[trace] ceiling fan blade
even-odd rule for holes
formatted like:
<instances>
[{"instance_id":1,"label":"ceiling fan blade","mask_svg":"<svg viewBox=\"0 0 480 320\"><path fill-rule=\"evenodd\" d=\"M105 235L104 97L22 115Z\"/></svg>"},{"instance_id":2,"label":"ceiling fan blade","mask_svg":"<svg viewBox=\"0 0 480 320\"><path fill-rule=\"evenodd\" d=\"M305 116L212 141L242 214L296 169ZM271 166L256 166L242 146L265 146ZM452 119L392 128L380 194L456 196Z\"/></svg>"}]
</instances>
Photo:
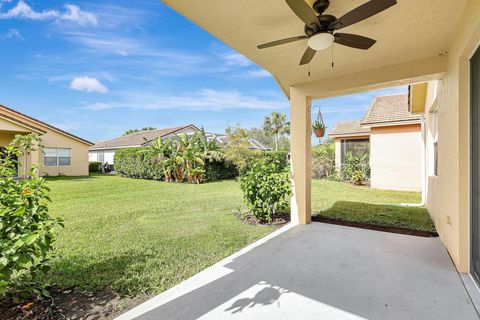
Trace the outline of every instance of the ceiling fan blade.
<instances>
[{"instance_id":1,"label":"ceiling fan blade","mask_svg":"<svg viewBox=\"0 0 480 320\"><path fill-rule=\"evenodd\" d=\"M330 29L334 30L338 30L351 25L368 18L381 12L387 9L396 4L397 4L397 0L371 0L349 12L330 24Z\"/></svg>"},{"instance_id":2,"label":"ceiling fan blade","mask_svg":"<svg viewBox=\"0 0 480 320\"><path fill-rule=\"evenodd\" d=\"M319 28L321 26L318 18L313 9L303 0L286 0L286 2L293 12L306 24L310 26L315 25Z\"/></svg>"},{"instance_id":3,"label":"ceiling fan blade","mask_svg":"<svg viewBox=\"0 0 480 320\"><path fill-rule=\"evenodd\" d=\"M354 48L366 50L372 47L376 42L376 40L366 37L358 35L345 33L336 33L334 34L335 40L333 41L339 44Z\"/></svg>"},{"instance_id":4,"label":"ceiling fan blade","mask_svg":"<svg viewBox=\"0 0 480 320\"><path fill-rule=\"evenodd\" d=\"M258 49L262 49L272 47L289 43L300 40L306 39L309 37L305 35L303 36L292 37L284 39L271 42L260 45L257 46Z\"/></svg>"},{"instance_id":5,"label":"ceiling fan blade","mask_svg":"<svg viewBox=\"0 0 480 320\"><path fill-rule=\"evenodd\" d=\"M316 50L312 49L309 47L308 47L302 57L300 63L300 65L304 65L310 63L316 53Z\"/></svg>"}]
</instances>

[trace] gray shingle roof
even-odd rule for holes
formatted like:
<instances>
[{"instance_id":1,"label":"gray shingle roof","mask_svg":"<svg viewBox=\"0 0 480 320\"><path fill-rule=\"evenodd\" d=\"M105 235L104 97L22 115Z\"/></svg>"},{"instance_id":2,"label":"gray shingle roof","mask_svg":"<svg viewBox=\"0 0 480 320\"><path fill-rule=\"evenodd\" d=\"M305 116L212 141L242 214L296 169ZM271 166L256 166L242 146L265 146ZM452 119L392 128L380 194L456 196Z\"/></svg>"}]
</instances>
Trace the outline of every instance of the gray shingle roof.
<instances>
[{"instance_id":1,"label":"gray shingle roof","mask_svg":"<svg viewBox=\"0 0 480 320\"><path fill-rule=\"evenodd\" d=\"M370 133L370 129L361 127L361 122L360 120L356 120L354 121L343 121L337 122L334 128L333 128L329 134L329 136L333 137L357 135L369 135Z\"/></svg>"},{"instance_id":2,"label":"gray shingle roof","mask_svg":"<svg viewBox=\"0 0 480 320\"><path fill-rule=\"evenodd\" d=\"M361 122L361 125L368 125L383 124L391 122L399 122L420 120L420 115L412 114L408 111L408 94L394 94L396 95L381 96L375 98Z\"/></svg>"},{"instance_id":3,"label":"gray shingle roof","mask_svg":"<svg viewBox=\"0 0 480 320\"><path fill-rule=\"evenodd\" d=\"M189 125L170 128L164 128L152 130L137 132L119 137L111 140L105 141L100 141L91 147L90 150L101 149L129 147L141 146L147 141L153 140L159 137L165 137L171 135L188 128L192 128L196 130L200 130L195 126L191 124Z\"/></svg>"}]
</instances>

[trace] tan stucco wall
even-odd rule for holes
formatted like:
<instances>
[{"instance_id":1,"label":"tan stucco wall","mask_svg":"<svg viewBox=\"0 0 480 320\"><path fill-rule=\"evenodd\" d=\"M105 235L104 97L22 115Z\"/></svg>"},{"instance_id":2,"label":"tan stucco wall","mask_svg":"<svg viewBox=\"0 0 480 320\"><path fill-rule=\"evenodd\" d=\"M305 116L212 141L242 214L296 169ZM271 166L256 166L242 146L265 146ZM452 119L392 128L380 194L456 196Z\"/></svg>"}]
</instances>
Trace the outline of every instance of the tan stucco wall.
<instances>
[{"instance_id":1,"label":"tan stucco wall","mask_svg":"<svg viewBox=\"0 0 480 320\"><path fill-rule=\"evenodd\" d=\"M85 144L54 131L48 131L48 133L42 136L42 145L47 148L71 148L71 162L69 166L49 167L42 166L39 172L43 175L58 176L56 175L77 176L84 176L88 175L88 145ZM43 165L43 154L40 154L40 160Z\"/></svg>"},{"instance_id":2,"label":"tan stucco wall","mask_svg":"<svg viewBox=\"0 0 480 320\"><path fill-rule=\"evenodd\" d=\"M460 24L456 29L456 39L448 51L448 64L446 76L439 82L438 97L438 177L429 177L428 182L427 205L428 210L433 219L440 237L447 248L459 272L469 272L469 223L470 219L469 208L469 110L470 106L469 91L470 78L469 71L469 60L480 43L480 1L470 0L466 7ZM427 111L426 116L428 122L430 116Z\"/></svg>"},{"instance_id":3,"label":"tan stucco wall","mask_svg":"<svg viewBox=\"0 0 480 320\"><path fill-rule=\"evenodd\" d=\"M341 170L341 138L335 138L335 165L337 172L340 172Z\"/></svg>"},{"instance_id":4,"label":"tan stucco wall","mask_svg":"<svg viewBox=\"0 0 480 320\"><path fill-rule=\"evenodd\" d=\"M422 152L423 144L420 124L411 125L395 126L371 128L370 143L371 188L394 190L414 191L421 192L422 190L423 171L422 162Z\"/></svg>"},{"instance_id":5,"label":"tan stucco wall","mask_svg":"<svg viewBox=\"0 0 480 320\"><path fill-rule=\"evenodd\" d=\"M47 133L40 134L41 141L41 145L46 148L71 148L71 162L70 166L52 167L46 167L42 166L39 171L40 175L49 175L54 176L58 175L79 176L83 176L88 175L88 145L85 143L61 133L41 124L31 122L27 119L21 118L13 112L7 116L20 120L25 123L29 123ZM6 146L12 141L16 134L22 134L31 133L28 129L4 119L0 119L0 146ZM27 168L32 163L39 163L43 165L43 152L33 152L30 156L27 162ZM19 174L21 178L25 175L25 168L21 168ZM19 160L23 165L23 158Z\"/></svg>"}]
</instances>

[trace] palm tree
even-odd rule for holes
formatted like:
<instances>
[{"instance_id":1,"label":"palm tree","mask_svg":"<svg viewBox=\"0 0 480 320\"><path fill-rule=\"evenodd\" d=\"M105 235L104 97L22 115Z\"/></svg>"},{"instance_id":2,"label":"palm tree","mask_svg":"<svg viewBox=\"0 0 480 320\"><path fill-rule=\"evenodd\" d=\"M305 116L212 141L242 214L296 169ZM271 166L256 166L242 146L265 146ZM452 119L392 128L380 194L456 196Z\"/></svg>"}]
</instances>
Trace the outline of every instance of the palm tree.
<instances>
[{"instance_id":1,"label":"palm tree","mask_svg":"<svg viewBox=\"0 0 480 320\"><path fill-rule=\"evenodd\" d=\"M289 124L286 120L286 115L282 113L276 112L272 112L270 116L265 116L263 128L266 133L274 136L275 146L275 150L278 150L278 145L280 137L284 134L289 134Z\"/></svg>"}]
</instances>

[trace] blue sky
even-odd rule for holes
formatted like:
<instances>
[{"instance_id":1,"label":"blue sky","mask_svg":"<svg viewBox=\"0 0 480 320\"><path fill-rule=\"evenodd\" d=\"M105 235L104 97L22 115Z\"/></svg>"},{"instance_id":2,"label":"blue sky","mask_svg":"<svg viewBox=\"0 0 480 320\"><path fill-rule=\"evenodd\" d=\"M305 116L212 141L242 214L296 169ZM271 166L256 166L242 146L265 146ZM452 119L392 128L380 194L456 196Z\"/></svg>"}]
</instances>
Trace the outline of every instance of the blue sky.
<instances>
[{"instance_id":1,"label":"blue sky","mask_svg":"<svg viewBox=\"0 0 480 320\"><path fill-rule=\"evenodd\" d=\"M222 132L227 126L238 124L247 127L260 126L264 116L272 111L288 112L288 101L269 74L204 31L177 14L157 0L145 0L127 1L0 0L0 71L0 103L93 141L113 138L130 128L175 126L190 123L205 127L207 131ZM392 88L375 92L315 101L314 106L321 105L327 125L331 128L336 121L360 118L374 96L405 91L405 88Z\"/></svg>"}]
</instances>

